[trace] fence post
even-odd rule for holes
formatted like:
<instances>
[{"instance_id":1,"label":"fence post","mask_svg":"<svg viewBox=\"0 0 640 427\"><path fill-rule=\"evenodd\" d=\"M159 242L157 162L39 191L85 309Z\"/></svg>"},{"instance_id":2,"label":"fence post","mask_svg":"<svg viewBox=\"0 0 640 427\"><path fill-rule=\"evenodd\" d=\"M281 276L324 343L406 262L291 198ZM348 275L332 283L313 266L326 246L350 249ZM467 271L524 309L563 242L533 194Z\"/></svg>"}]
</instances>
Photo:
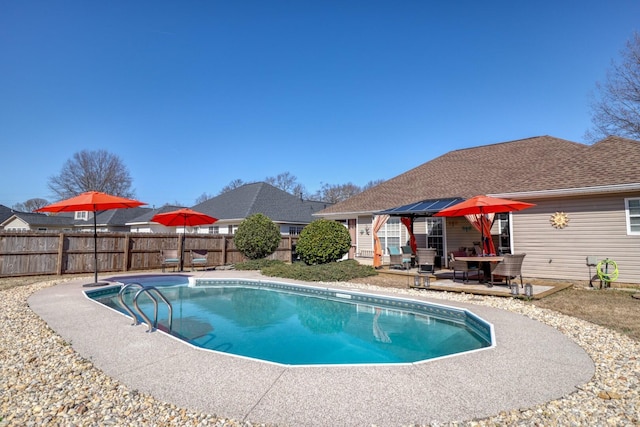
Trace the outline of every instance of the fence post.
<instances>
[{"instance_id":1,"label":"fence post","mask_svg":"<svg viewBox=\"0 0 640 427\"><path fill-rule=\"evenodd\" d=\"M123 272L129 271L129 268L131 264L130 255L130 233L125 233L124 246Z\"/></svg>"},{"instance_id":2,"label":"fence post","mask_svg":"<svg viewBox=\"0 0 640 427\"><path fill-rule=\"evenodd\" d=\"M222 265L226 265L227 263L227 253L226 249L227 247L226 240L226 236L223 235L222 238Z\"/></svg>"},{"instance_id":3,"label":"fence post","mask_svg":"<svg viewBox=\"0 0 640 427\"><path fill-rule=\"evenodd\" d=\"M63 256L64 246L64 232L59 233L58 255L57 253L57 266L56 270L57 275L62 275Z\"/></svg>"}]
</instances>

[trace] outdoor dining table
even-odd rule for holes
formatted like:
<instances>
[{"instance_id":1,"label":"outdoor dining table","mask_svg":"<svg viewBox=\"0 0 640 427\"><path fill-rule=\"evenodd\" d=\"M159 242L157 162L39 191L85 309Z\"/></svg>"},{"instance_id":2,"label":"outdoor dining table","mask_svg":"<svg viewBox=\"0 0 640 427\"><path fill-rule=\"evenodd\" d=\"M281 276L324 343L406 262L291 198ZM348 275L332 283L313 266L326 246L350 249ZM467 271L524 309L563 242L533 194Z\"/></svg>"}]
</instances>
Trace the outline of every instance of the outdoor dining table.
<instances>
[{"instance_id":1,"label":"outdoor dining table","mask_svg":"<svg viewBox=\"0 0 640 427\"><path fill-rule=\"evenodd\" d=\"M483 282L488 280L487 276L490 276L491 273L490 262L499 262L504 260L503 256L488 255L486 256L469 256L457 257L454 259L467 262L478 262L480 267L483 271ZM480 277L478 274L478 279L481 284Z\"/></svg>"}]
</instances>

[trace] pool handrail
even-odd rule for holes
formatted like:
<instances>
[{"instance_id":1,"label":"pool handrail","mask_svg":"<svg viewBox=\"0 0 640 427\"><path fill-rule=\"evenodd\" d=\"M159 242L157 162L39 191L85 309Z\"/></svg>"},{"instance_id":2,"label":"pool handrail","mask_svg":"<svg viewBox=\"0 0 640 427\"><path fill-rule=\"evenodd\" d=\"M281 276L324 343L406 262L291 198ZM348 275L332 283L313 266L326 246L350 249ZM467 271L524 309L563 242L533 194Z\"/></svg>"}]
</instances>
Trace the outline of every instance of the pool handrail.
<instances>
[{"instance_id":1,"label":"pool handrail","mask_svg":"<svg viewBox=\"0 0 640 427\"><path fill-rule=\"evenodd\" d=\"M170 332L172 329L172 305L164 295L154 286L145 286L136 282L131 282L123 286L118 293L118 299L127 312L131 315L134 321L133 325L137 325L139 323L138 318L134 311L124 302L124 294L127 289L134 287L140 288L133 297L133 302L136 309L142 318L144 319L148 326L147 332L151 332L155 328L157 328L158 318L158 302L151 292L153 290L168 307L168 328ZM152 301L154 305L154 322L143 312L138 303L138 299L141 294L146 294Z\"/></svg>"},{"instance_id":2,"label":"pool handrail","mask_svg":"<svg viewBox=\"0 0 640 427\"><path fill-rule=\"evenodd\" d=\"M138 318L135 313L124 300L124 294L129 288L136 287L143 288L142 284L135 282L131 282L133 283L124 284L118 293L118 299L121 305L122 305L132 318L134 323L132 325L134 326L139 324Z\"/></svg>"},{"instance_id":3,"label":"pool handrail","mask_svg":"<svg viewBox=\"0 0 640 427\"><path fill-rule=\"evenodd\" d=\"M157 328L158 312L158 308L157 299L152 295L150 291L154 291L165 303L168 307L169 327L169 331L173 330L172 329L172 305L156 287L152 286L146 286L139 290L134 297L133 301L136 308L149 326L147 332L151 332L155 328ZM146 315L139 306L138 301L139 295L146 294L150 297L154 304L154 322L152 323L150 319Z\"/></svg>"}]
</instances>

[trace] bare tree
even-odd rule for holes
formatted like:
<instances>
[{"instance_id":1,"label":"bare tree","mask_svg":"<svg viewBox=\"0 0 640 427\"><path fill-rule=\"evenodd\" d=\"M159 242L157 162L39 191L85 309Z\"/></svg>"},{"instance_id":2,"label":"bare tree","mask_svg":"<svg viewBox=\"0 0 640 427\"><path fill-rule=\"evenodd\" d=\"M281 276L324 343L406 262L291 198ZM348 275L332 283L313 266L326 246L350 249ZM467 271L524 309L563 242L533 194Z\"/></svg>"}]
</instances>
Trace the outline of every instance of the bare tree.
<instances>
[{"instance_id":1,"label":"bare tree","mask_svg":"<svg viewBox=\"0 0 640 427\"><path fill-rule=\"evenodd\" d=\"M308 193L304 185L298 182L296 177L287 171L274 177L266 177L264 181L273 186L289 193L304 198L302 199L324 201L330 203L336 203L344 200L383 182L385 180L374 180L370 181L362 188L350 182L345 184L332 185L324 183L321 188L314 194ZM221 194L247 184L240 179L235 179L222 189L219 194ZM205 200L198 199L200 202Z\"/></svg>"},{"instance_id":2,"label":"bare tree","mask_svg":"<svg viewBox=\"0 0 640 427\"><path fill-rule=\"evenodd\" d=\"M265 178L265 182L270 184L277 188L294 195L305 195L306 191L304 186L297 181L297 177L293 175L289 172L283 172L274 177L269 177Z\"/></svg>"},{"instance_id":3,"label":"bare tree","mask_svg":"<svg viewBox=\"0 0 640 427\"><path fill-rule=\"evenodd\" d=\"M380 179L376 180L372 180L366 183L361 189L363 191L367 190L380 184L384 182L386 180Z\"/></svg>"},{"instance_id":4,"label":"bare tree","mask_svg":"<svg viewBox=\"0 0 640 427\"><path fill-rule=\"evenodd\" d=\"M323 184L321 190L319 190L315 197L320 200L330 203L337 203L345 200L361 192L363 190L360 187L352 183L346 183L348 184L335 185Z\"/></svg>"},{"instance_id":5,"label":"bare tree","mask_svg":"<svg viewBox=\"0 0 640 427\"><path fill-rule=\"evenodd\" d=\"M208 194L205 192L204 191L195 201L195 203L196 205L204 202L214 197L213 195Z\"/></svg>"},{"instance_id":6,"label":"bare tree","mask_svg":"<svg viewBox=\"0 0 640 427\"><path fill-rule=\"evenodd\" d=\"M222 194L235 189L242 186L246 184L243 180L239 179L235 179L228 184L220 190L219 194Z\"/></svg>"},{"instance_id":7,"label":"bare tree","mask_svg":"<svg viewBox=\"0 0 640 427\"><path fill-rule=\"evenodd\" d=\"M621 53L622 59L620 63L613 62L604 83L596 83L597 94L591 103L593 128L586 133L585 137L593 142L609 135L614 135L636 139L640 139L640 33L635 32Z\"/></svg>"},{"instance_id":8,"label":"bare tree","mask_svg":"<svg viewBox=\"0 0 640 427\"><path fill-rule=\"evenodd\" d=\"M48 200L41 198L33 198L29 199L23 203L18 203L13 206L12 209L23 212L33 212L40 208L41 208L49 204Z\"/></svg>"},{"instance_id":9,"label":"bare tree","mask_svg":"<svg viewBox=\"0 0 640 427\"><path fill-rule=\"evenodd\" d=\"M66 161L60 174L49 179L49 188L61 199L71 197L87 191L98 191L122 197L134 197L134 193L131 188L132 180L128 170L119 157L104 150L90 151L84 150L74 154L72 158Z\"/></svg>"}]
</instances>

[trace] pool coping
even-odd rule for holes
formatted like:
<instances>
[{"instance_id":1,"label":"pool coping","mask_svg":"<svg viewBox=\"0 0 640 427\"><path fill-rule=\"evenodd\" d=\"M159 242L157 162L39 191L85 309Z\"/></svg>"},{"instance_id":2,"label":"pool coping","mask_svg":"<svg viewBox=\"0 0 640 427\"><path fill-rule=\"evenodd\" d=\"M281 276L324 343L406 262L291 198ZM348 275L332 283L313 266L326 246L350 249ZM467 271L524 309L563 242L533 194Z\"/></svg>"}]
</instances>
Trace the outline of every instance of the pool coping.
<instances>
[{"instance_id":1,"label":"pool coping","mask_svg":"<svg viewBox=\"0 0 640 427\"><path fill-rule=\"evenodd\" d=\"M77 351L105 373L132 388L181 407L237 420L282 425L398 425L440 423L484 418L505 411L530 407L570 394L593 377L595 366L584 350L556 329L512 312L480 305L431 299L420 296L402 297L469 310L494 325L496 344L494 348L415 364L350 366L290 366L273 364L196 349L162 333L146 333L146 325L130 326L130 320L113 310L103 309L84 295L83 280L56 285L36 292L28 300L30 307ZM205 278L234 278L297 283L301 282L263 277L257 272L230 271L189 272L190 276ZM346 284L323 284L323 287L399 297L391 292L356 289Z\"/></svg>"}]
</instances>

